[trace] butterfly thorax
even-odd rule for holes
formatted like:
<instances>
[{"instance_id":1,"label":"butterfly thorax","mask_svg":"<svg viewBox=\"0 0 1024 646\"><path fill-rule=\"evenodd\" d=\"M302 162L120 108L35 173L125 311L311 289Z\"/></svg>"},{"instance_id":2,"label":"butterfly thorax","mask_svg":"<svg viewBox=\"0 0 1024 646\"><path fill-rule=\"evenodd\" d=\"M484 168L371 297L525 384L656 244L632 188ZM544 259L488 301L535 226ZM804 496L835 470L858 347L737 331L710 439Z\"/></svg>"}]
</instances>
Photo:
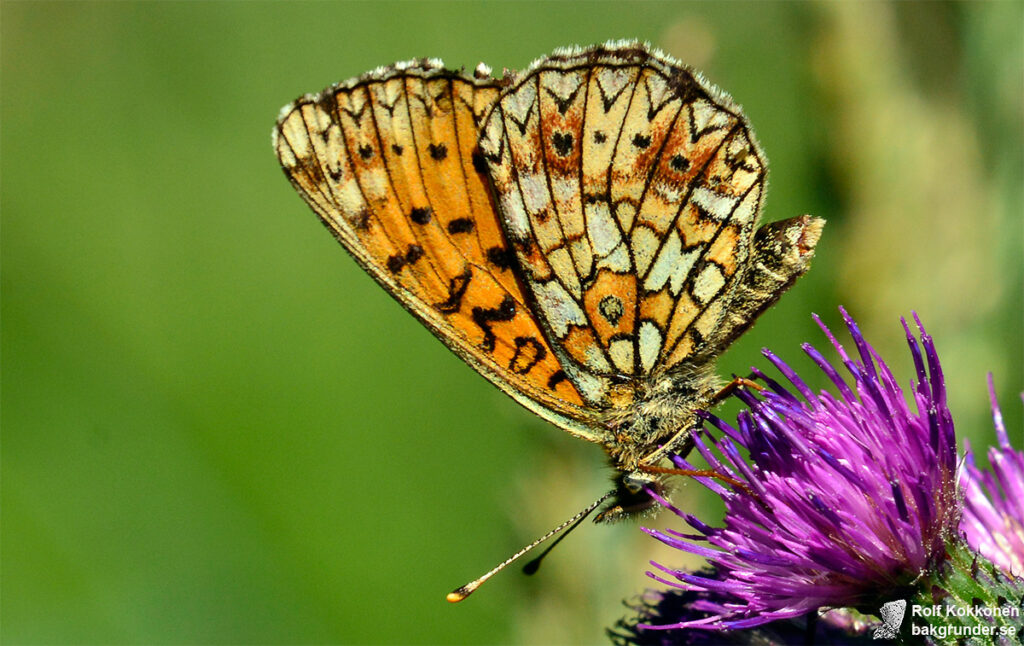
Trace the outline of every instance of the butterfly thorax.
<instances>
[{"instance_id":1,"label":"butterfly thorax","mask_svg":"<svg viewBox=\"0 0 1024 646\"><path fill-rule=\"evenodd\" d=\"M697 417L697 411L708 407L722 382L713 371L713 360L707 359L685 364L672 371L652 374L646 380L622 383L617 389L617 397L603 415L608 438L604 442L612 467L616 469L612 498L595 518L595 522L606 523L641 516L659 508L651 493L664 497L669 491L667 477L644 467L655 467L671 452L685 455L692 445L692 433Z\"/></svg>"},{"instance_id":2,"label":"butterfly thorax","mask_svg":"<svg viewBox=\"0 0 1024 646\"><path fill-rule=\"evenodd\" d=\"M631 401L622 406L609 409L605 414L604 422L610 433L605 447L614 467L623 472L633 472L645 464L656 464L667 450L678 449L686 444L696 419L696 411L705 408L722 383L713 370L713 363L709 361L689 363L671 372L651 375L647 379L629 384L633 391Z\"/></svg>"}]
</instances>

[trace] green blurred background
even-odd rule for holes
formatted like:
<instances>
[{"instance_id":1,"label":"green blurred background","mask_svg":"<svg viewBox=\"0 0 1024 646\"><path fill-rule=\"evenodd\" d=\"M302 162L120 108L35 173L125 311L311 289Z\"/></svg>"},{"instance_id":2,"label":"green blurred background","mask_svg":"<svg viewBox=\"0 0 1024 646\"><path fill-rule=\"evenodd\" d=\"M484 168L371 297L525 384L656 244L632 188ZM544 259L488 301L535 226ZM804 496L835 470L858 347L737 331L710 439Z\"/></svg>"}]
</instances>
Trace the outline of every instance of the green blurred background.
<instances>
[{"instance_id":1,"label":"green blurred background","mask_svg":"<svg viewBox=\"0 0 1024 646\"><path fill-rule=\"evenodd\" d=\"M1024 4L576 3L7 3L0 5L2 230L2 633L4 643L594 643L624 611L619 602L645 588L644 564L651 557L682 565L631 524L580 528L532 579L507 571L459 607L446 604L443 596L603 493L608 475L599 449L574 440L528 415L449 353L357 268L287 184L270 149L270 130L279 108L297 96L396 60L437 55L453 66L521 67L558 46L627 38L646 39L701 70L743 105L772 164L767 220L813 212L830 220L813 269L721 362L721 373L744 372L767 344L822 384L799 354L800 341L825 342L810 320L812 310L837 325L836 305L846 304L906 383L911 375L898 318L916 308L938 341L959 433L981 448L993 440L983 378L992 370L1011 431L1020 445L1022 372L1022 31ZM680 487L679 503L715 519L716 509L692 484Z\"/></svg>"}]
</instances>

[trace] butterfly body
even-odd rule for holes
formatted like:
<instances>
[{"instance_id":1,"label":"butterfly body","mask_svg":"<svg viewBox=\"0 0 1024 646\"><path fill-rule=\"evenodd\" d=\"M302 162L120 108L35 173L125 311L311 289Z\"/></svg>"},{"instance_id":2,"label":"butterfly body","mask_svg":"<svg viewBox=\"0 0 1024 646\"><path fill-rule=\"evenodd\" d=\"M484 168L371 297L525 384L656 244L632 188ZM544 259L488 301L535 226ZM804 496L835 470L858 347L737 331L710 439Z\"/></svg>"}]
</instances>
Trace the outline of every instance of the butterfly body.
<instances>
[{"instance_id":1,"label":"butterfly body","mask_svg":"<svg viewBox=\"0 0 1024 646\"><path fill-rule=\"evenodd\" d=\"M358 263L463 360L527 408L575 436L602 445L618 473L615 498L601 518L610 520L650 505L643 487L662 487L655 468L667 450L686 448L697 410L710 406L721 383L714 370L714 359L807 269L824 222L808 215L756 228L766 183L764 158L738 106L694 71L641 44L611 43L587 49L559 50L520 73L496 81L482 65L472 76L444 69L438 60L420 60L383 68L285 106L274 132L274 145L286 176Z\"/></svg>"}]
</instances>

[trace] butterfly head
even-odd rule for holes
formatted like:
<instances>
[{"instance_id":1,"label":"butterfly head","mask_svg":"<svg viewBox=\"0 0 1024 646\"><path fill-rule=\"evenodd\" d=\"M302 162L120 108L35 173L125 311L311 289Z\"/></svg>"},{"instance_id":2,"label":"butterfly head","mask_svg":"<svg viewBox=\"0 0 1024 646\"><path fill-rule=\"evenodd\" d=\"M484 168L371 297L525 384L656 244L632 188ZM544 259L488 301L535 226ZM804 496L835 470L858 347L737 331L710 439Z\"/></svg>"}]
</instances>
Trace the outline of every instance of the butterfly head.
<instances>
[{"instance_id":1,"label":"butterfly head","mask_svg":"<svg viewBox=\"0 0 1024 646\"><path fill-rule=\"evenodd\" d=\"M651 496L652 492L663 497L667 492L663 476L636 471L618 473L615 478L613 492L607 503L594 518L594 522L601 523L613 523L625 519L641 517L657 510L659 503Z\"/></svg>"}]
</instances>

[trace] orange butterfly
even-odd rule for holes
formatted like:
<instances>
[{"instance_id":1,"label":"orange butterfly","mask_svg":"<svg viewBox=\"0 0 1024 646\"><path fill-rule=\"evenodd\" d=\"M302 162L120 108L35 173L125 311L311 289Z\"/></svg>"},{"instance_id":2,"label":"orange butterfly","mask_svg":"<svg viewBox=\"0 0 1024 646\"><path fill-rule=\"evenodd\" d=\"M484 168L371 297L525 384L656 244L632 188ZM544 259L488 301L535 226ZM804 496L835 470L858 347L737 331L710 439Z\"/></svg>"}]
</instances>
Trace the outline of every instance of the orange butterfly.
<instances>
[{"instance_id":1,"label":"orange butterfly","mask_svg":"<svg viewBox=\"0 0 1024 646\"><path fill-rule=\"evenodd\" d=\"M702 76L660 52L634 42L615 42L586 49L562 49L499 81L481 64L471 77L430 59L394 64L301 98L283 109L273 134L277 155L290 182L359 264L456 354L518 402L572 435L603 445L619 475L614 490L540 540L544 540L608 501L597 520L614 520L654 505L644 488L661 489L661 479L675 471L658 465L669 451L688 451L696 410L714 405L725 391L714 371L715 358L808 269L825 221L808 215L756 228L766 183L765 159L739 106ZM486 575L448 596L457 602L533 544Z\"/></svg>"}]
</instances>

